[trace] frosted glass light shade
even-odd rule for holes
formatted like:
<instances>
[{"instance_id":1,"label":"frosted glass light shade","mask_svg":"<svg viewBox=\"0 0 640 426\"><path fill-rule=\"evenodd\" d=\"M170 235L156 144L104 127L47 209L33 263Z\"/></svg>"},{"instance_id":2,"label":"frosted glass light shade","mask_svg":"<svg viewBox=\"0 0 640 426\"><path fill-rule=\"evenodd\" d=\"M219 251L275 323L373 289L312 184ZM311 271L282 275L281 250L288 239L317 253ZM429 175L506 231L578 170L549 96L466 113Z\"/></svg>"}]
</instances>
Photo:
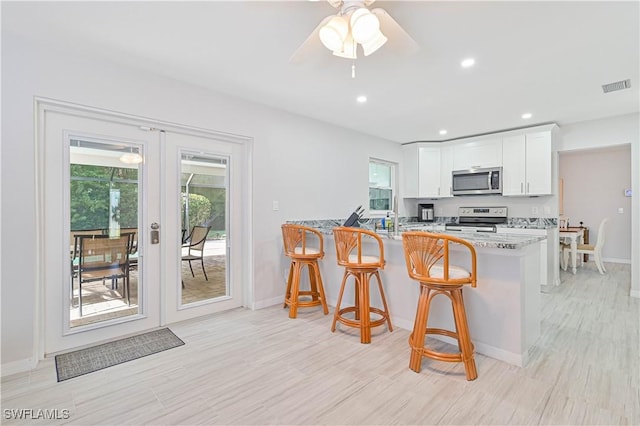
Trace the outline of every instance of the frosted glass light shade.
<instances>
[{"instance_id":1,"label":"frosted glass light shade","mask_svg":"<svg viewBox=\"0 0 640 426\"><path fill-rule=\"evenodd\" d=\"M138 164L142 162L143 160L142 156L140 154L132 152L128 152L130 153L125 153L120 156L119 160L124 163L127 164Z\"/></svg>"},{"instance_id":2,"label":"frosted glass light shade","mask_svg":"<svg viewBox=\"0 0 640 426\"><path fill-rule=\"evenodd\" d=\"M386 36L385 36L378 30L376 35L370 40L366 43L362 44L365 57L373 53L385 44L388 40Z\"/></svg>"},{"instance_id":3,"label":"frosted glass light shade","mask_svg":"<svg viewBox=\"0 0 640 426\"><path fill-rule=\"evenodd\" d=\"M341 16L334 16L329 22L320 29L319 34L320 39L324 46L332 51L341 50L348 33L348 24Z\"/></svg>"},{"instance_id":4,"label":"frosted glass light shade","mask_svg":"<svg viewBox=\"0 0 640 426\"><path fill-rule=\"evenodd\" d=\"M367 9L365 8L359 8L352 14L350 20L352 37L358 43L363 44L374 38L379 31L380 25L378 18Z\"/></svg>"}]
</instances>

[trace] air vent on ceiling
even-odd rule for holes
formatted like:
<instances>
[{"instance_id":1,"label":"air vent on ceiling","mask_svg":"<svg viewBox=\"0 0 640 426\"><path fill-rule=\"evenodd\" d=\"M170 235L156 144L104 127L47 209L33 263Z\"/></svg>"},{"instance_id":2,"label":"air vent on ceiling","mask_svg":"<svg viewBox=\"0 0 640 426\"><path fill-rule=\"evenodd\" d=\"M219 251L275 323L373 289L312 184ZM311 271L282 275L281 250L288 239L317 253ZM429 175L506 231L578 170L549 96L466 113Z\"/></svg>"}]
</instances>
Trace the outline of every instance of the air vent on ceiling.
<instances>
[{"instance_id":1,"label":"air vent on ceiling","mask_svg":"<svg viewBox=\"0 0 640 426\"><path fill-rule=\"evenodd\" d=\"M626 79L626 80L619 81L603 85L602 86L604 93L608 93L614 91L620 90L627 89L631 87L630 79Z\"/></svg>"}]
</instances>

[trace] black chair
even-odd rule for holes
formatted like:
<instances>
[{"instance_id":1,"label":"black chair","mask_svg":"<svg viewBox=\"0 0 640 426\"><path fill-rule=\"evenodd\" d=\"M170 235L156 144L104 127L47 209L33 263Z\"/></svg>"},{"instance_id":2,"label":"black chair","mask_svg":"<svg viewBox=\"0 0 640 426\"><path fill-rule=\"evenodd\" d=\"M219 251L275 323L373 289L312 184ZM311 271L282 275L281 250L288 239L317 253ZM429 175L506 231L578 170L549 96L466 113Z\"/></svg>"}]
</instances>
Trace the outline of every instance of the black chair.
<instances>
[{"instance_id":1,"label":"black chair","mask_svg":"<svg viewBox=\"0 0 640 426\"><path fill-rule=\"evenodd\" d=\"M119 278L123 278L124 282L123 289L123 297L126 294L128 305L130 306L129 269L129 252L131 245L132 234L128 233L124 233L117 237L111 238L107 235L79 235L79 252L77 272L79 292L78 293L79 315L82 316L82 284L89 282L109 279L116 282Z\"/></svg>"},{"instance_id":2,"label":"black chair","mask_svg":"<svg viewBox=\"0 0 640 426\"><path fill-rule=\"evenodd\" d=\"M189 262L189 266L193 277L195 277L191 262L199 260L200 261L205 278L208 282L208 279L204 265L203 257L204 253L204 247L208 233L211 227L194 226L191 232L188 242L181 247L188 248L187 254L182 256L182 261L186 261Z\"/></svg>"}]
</instances>

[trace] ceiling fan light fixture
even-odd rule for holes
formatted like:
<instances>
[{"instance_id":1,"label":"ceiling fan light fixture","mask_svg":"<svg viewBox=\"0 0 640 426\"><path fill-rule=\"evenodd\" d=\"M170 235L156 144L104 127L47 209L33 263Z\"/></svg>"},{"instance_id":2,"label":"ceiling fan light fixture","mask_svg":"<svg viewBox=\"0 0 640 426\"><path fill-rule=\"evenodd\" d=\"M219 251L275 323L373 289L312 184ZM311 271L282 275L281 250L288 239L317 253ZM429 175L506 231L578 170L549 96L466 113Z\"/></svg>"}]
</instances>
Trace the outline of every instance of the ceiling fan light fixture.
<instances>
[{"instance_id":1,"label":"ceiling fan light fixture","mask_svg":"<svg viewBox=\"0 0 640 426\"><path fill-rule=\"evenodd\" d=\"M366 8L360 8L353 12L350 19L351 31L354 40L361 44L367 43L380 32L380 23L378 18Z\"/></svg>"},{"instance_id":2,"label":"ceiling fan light fixture","mask_svg":"<svg viewBox=\"0 0 640 426\"><path fill-rule=\"evenodd\" d=\"M346 39L340 49L332 51L335 56L336 56L348 59L357 59L357 43L353 39L349 33Z\"/></svg>"},{"instance_id":3,"label":"ceiling fan light fixture","mask_svg":"<svg viewBox=\"0 0 640 426\"><path fill-rule=\"evenodd\" d=\"M336 51L341 50L348 33L348 23L340 16L336 15L325 25L319 30L319 36L321 41L325 47L332 51Z\"/></svg>"},{"instance_id":4,"label":"ceiling fan light fixture","mask_svg":"<svg viewBox=\"0 0 640 426\"><path fill-rule=\"evenodd\" d=\"M385 44L389 39L381 33L383 32L378 31L376 35L370 40L366 43L362 44L365 57L368 56L376 51Z\"/></svg>"}]
</instances>

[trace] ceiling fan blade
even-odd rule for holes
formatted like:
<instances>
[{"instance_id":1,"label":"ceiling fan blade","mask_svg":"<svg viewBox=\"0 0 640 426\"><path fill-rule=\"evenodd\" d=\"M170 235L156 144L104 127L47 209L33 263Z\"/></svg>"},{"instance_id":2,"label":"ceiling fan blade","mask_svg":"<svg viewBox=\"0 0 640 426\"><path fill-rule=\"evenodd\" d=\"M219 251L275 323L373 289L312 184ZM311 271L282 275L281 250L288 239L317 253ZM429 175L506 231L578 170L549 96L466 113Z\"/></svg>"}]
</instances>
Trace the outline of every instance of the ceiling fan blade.
<instances>
[{"instance_id":1,"label":"ceiling fan blade","mask_svg":"<svg viewBox=\"0 0 640 426\"><path fill-rule=\"evenodd\" d=\"M377 8L370 11L379 18L381 31L388 39L388 44L393 51L408 55L417 52L420 48L417 42L383 9Z\"/></svg>"},{"instance_id":2,"label":"ceiling fan blade","mask_svg":"<svg viewBox=\"0 0 640 426\"><path fill-rule=\"evenodd\" d=\"M315 54L319 50L324 49L324 46L323 46L319 36L319 30L335 15L330 15L325 18L321 21L307 38L298 48L292 55L289 60L290 63L297 63L302 62L311 55Z\"/></svg>"}]
</instances>

